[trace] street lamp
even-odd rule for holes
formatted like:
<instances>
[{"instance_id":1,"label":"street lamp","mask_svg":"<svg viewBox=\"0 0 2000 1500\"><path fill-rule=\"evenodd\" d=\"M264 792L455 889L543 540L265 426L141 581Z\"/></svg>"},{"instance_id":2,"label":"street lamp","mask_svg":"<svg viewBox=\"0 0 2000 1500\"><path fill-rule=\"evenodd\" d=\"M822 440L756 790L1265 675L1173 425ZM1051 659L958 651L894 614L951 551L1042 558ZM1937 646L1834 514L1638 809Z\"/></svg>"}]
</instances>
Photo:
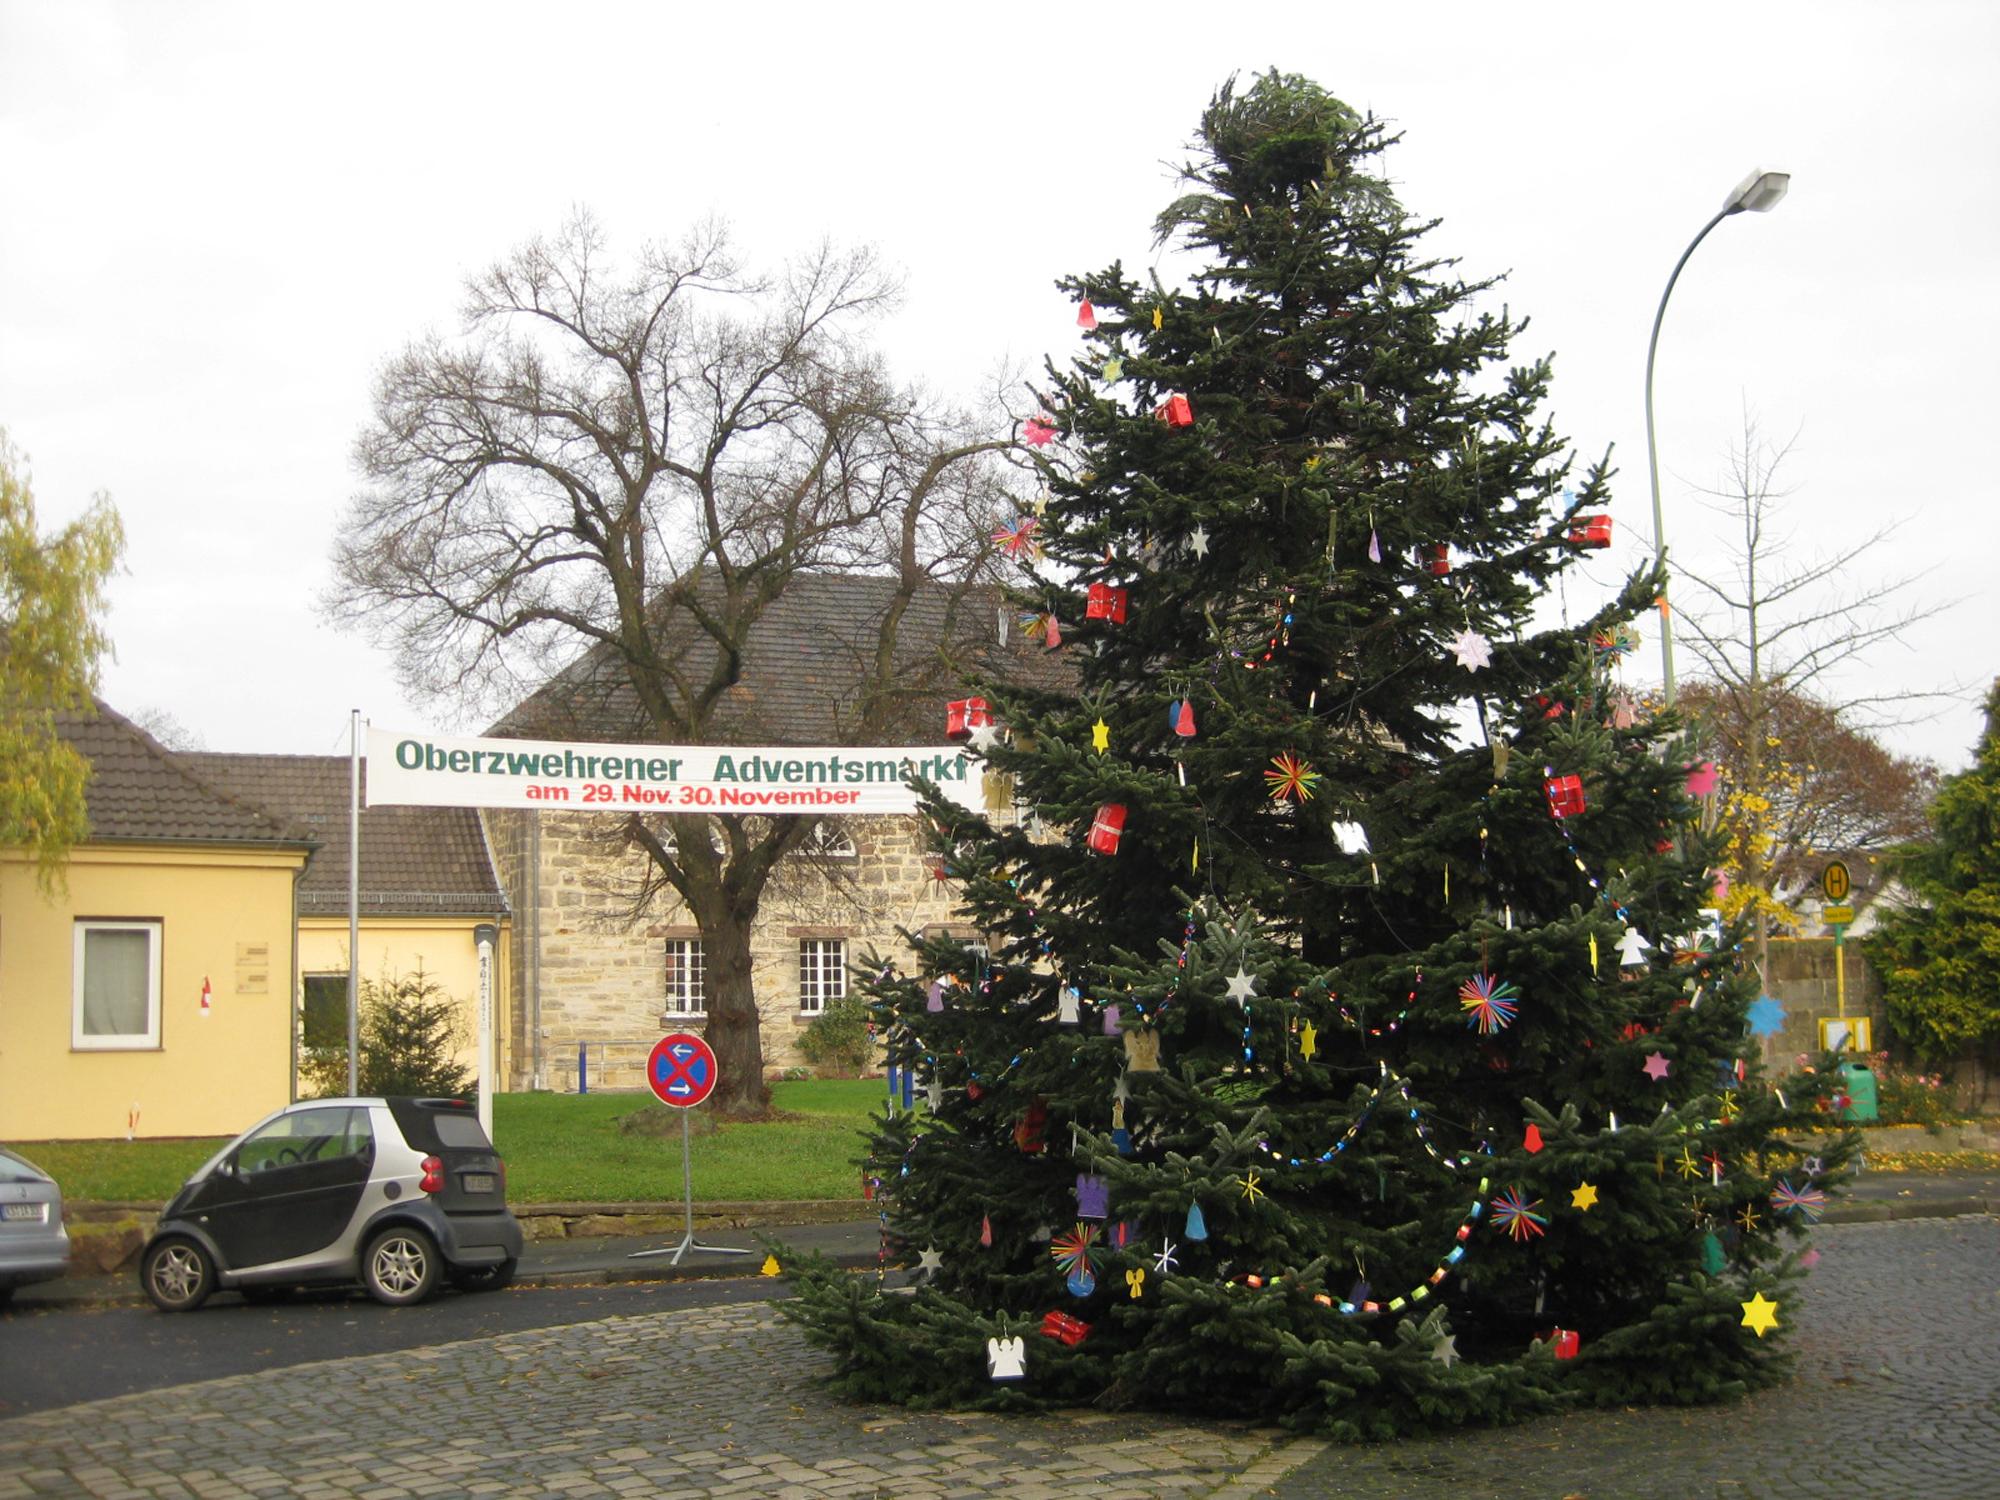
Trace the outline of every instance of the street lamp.
<instances>
[{"instance_id":1,"label":"street lamp","mask_svg":"<svg viewBox=\"0 0 2000 1500\"><path fill-rule=\"evenodd\" d=\"M1666 556L1655 437L1653 390L1655 359L1660 330L1667 304L1682 269L1705 236L1725 218L1745 211L1767 212L1785 196L1789 183L1789 173L1754 170L1729 195L1722 208L1691 241L1673 269L1659 303L1648 347L1645 383L1646 426L1656 560L1662 572L1660 608L1665 703L1671 705L1675 698L1671 614L1668 605L1665 568Z\"/></svg>"}]
</instances>

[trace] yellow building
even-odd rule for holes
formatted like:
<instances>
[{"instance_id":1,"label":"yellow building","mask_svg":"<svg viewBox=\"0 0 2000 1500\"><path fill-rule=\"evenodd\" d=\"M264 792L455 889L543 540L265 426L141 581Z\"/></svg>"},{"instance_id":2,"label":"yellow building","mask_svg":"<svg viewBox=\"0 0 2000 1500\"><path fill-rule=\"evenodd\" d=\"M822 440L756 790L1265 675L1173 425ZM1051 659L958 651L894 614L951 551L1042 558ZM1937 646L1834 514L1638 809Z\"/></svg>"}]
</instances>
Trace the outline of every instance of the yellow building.
<instances>
[{"instance_id":1,"label":"yellow building","mask_svg":"<svg viewBox=\"0 0 2000 1500\"><path fill-rule=\"evenodd\" d=\"M493 994L506 995L508 903L497 881L478 811L450 807L364 806L360 813L361 860L358 875L359 980L380 982L424 972L460 1003L458 1060L475 1074L479 957L475 934L483 924L494 928ZM298 928L301 1035L333 1036L345 1046L351 924L349 860L351 769L347 757L217 753L195 753L181 757L206 780L303 828L321 848L299 883ZM504 1004L494 1006L495 1053L503 1079L513 1042Z\"/></svg>"},{"instance_id":2,"label":"yellow building","mask_svg":"<svg viewBox=\"0 0 2000 1500\"><path fill-rule=\"evenodd\" d=\"M296 947L295 889L316 844L304 829L218 789L124 718L101 706L95 717L65 716L59 732L90 761L89 838L70 853L66 890L43 896L24 850L0 848L0 1140L228 1135L291 1099Z\"/></svg>"}]
</instances>

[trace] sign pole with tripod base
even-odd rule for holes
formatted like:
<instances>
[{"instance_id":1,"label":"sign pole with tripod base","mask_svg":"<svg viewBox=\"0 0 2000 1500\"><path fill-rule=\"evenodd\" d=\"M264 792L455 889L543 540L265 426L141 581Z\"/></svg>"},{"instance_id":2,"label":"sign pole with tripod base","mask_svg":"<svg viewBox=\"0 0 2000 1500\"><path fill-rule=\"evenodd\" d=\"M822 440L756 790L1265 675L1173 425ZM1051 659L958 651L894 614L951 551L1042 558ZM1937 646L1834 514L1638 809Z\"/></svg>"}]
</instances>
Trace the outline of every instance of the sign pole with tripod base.
<instances>
[{"instance_id":1,"label":"sign pole with tripod base","mask_svg":"<svg viewBox=\"0 0 2000 1500\"><path fill-rule=\"evenodd\" d=\"M661 1102L680 1111L682 1127L685 1233L678 1246L629 1253L627 1259L667 1255L676 1267L689 1250L713 1254L744 1255L755 1253L749 1249L697 1243L693 1222L689 1110L706 1099L717 1081L717 1064L713 1052L701 1037L679 1032L665 1037L653 1047L646 1066L647 1083Z\"/></svg>"}]
</instances>

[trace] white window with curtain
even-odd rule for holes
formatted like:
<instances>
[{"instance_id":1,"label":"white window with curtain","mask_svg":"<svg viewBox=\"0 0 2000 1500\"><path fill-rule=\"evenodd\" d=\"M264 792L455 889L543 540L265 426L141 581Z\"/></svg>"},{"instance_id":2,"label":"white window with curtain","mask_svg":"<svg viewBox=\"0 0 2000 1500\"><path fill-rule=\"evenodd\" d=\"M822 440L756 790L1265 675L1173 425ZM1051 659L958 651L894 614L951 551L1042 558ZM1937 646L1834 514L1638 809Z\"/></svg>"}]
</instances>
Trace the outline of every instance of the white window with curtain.
<instances>
[{"instance_id":1,"label":"white window with curtain","mask_svg":"<svg viewBox=\"0 0 2000 1500\"><path fill-rule=\"evenodd\" d=\"M800 1009L802 1013L815 1014L824 1010L828 1002L844 995L846 990L845 942L842 938L826 939L801 939L799 947Z\"/></svg>"},{"instance_id":2,"label":"white window with curtain","mask_svg":"<svg viewBox=\"0 0 2000 1500\"><path fill-rule=\"evenodd\" d=\"M128 1050L160 1047L161 957L161 925L158 921L85 919L75 922L73 942L73 1048L81 1050Z\"/></svg>"}]
</instances>

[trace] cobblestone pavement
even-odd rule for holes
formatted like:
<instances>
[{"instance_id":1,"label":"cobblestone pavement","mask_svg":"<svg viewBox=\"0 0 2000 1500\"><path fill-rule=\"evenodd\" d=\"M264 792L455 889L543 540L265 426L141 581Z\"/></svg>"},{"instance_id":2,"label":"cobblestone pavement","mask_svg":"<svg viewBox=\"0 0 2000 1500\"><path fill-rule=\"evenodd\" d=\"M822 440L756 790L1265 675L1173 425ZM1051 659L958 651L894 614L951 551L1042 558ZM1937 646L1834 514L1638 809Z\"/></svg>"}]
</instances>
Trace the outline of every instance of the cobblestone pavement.
<instances>
[{"instance_id":1,"label":"cobblestone pavement","mask_svg":"<svg viewBox=\"0 0 2000 1500\"><path fill-rule=\"evenodd\" d=\"M1798 1348L1799 1378L1738 1407L1588 1414L1432 1441L1356 1450L1242 1426L1075 1413L1029 1418L887 1412L838 1405L812 1384L818 1361L764 1303L648 1315L289 1368L0 1421L0 1500L48 1496L193 1500L400 1500L403 1496L609 1497L668 1500L739 1496L770 1500L1067 1500L1218 1500L1491 1496L1506 1500L1706 1500L1710 1497L1917 1495L1933 1500L2000 1495L2000 1221L1985 1217L1823 1227Z\"/></svg>"}]
</instances>

